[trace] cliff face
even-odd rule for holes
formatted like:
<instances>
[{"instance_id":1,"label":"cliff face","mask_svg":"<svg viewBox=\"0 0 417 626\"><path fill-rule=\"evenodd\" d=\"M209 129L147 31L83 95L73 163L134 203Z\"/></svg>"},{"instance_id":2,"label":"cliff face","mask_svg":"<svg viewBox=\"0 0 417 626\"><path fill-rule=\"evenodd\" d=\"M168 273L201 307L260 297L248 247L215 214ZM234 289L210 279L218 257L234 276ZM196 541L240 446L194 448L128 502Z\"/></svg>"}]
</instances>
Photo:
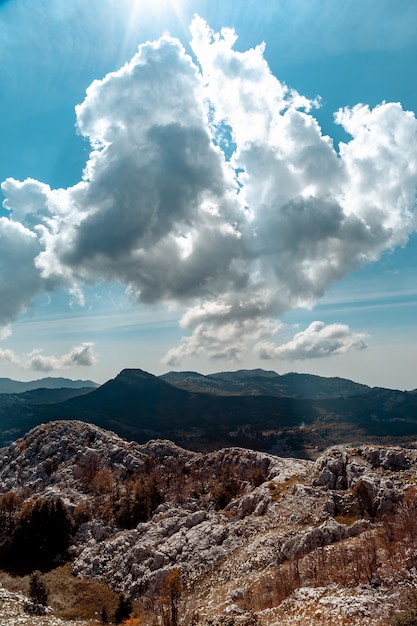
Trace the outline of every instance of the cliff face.
<instances>
[{"instance_id":1,"label":"cliff face","mask_svg":"<svg viewBox=\"0 0 417 626\"><path fill-rule=\"evenodd\" d=\"M187 451L166 440L151 441L145 445L124 441L112 433L84 423L60 421L34 428L28 435L0 451L0 489L3 494L14 492L19 502L14 513L16 521L25 501L62 501L74 526L68 551L75 576L100 580L140 602L146 615L174 567L182 581L181 608L184 616L197 615L200 622L226 615L242 622L255 616L264 624L325 624L338 619L347 624L388 624L388 614L402 586L414 584L417 561L417 500L415 484L417 479L417 450L363 446L355 449L341 446L330 448L314 462L280 457L238 448L229 448L206 454ZM0 512L5 515L3 495Z\"/></svg>"}]
</instances>

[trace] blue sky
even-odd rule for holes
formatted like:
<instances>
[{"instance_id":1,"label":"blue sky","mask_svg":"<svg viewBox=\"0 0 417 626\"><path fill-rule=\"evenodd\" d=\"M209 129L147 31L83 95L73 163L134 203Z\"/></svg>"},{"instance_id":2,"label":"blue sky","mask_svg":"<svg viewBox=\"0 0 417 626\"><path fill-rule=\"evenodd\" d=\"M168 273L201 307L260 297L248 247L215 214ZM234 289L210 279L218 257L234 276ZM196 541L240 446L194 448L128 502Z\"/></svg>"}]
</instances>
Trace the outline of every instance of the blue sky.
<instances>
[{"instance_id":1,"label":"blue sky","mask_svg":"<svg viewBox=\"0 0 417 626\"><path fill-rule=\"evenodd\" d=\"M416 294L417 86L414 78L417 59L417 5L407 0L276 0L261 8L258 2L143 0L53 0L3 0L0 4L0 178L3 206L0 222L0 375L22 380L57 375L106 381L125 367L138 367L157 374L174 368L209 372L252 367L342 376L370 384L405 389L416 388Z\"/></svg>"}]
</instances>

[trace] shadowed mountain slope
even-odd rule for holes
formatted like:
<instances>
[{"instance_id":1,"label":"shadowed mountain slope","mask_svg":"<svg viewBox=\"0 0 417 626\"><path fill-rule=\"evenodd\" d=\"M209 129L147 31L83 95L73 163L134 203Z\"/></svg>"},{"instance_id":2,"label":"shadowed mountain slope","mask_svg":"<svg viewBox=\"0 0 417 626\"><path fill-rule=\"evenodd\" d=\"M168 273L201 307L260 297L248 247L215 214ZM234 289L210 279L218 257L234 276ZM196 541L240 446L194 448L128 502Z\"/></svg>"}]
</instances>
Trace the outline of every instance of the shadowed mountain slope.
<instances>
[{"instance_id":1,"label":"shadowed mountain slope","mask_svg":"<svg viewBox=\"0 0 417 626\"><path fill-rule=\"evenodd\" d=\"M239 395L229 390L226 394L193 392L177 387L161 378L138 369L125 369L120 374L97 389L60 402L48 399L47 391L42 404L42 392L14 395L0 394L0 443L6 444L38 424L58 419L81 420L113 431L122 436L142 443L152 438L168 438L185 447L195 450L213 450L223 446L234 445L273 452L282 456L316 457L319 452L329 446L340 443L381 442L413 444L417 436L417 393L367 387L341 379L331 379L291 374L281 377L270 372L240 372L219 375L221 380L232 379L232 386L239 382L243 392ZM277 379L287 381L286 388L304 385L302 395L311 390L311 397L292 397L288 395L260 395L261 381L273 381ZM357 395L345 395L349 389L356 391ZM314 393L315 378L317 383L318 393ZM248 384L245 395L245 380Z\"/></svg>"},{"instance_id":2,"label":"shadowed mountain slope","mask_svg":"<svg viewBox=\"0 0 417 626\"><path fill-rule=\"evenodd\" d=\"M224 442L228 440L230 431L250 423L254 429L272 428L297 425L301 419L309 420L310 405L290 398L230 396L223 397L211 394L192 393L178 388L157 377L140 370L125 369L115 378L89 394L74 398L60 405L64 415L77 414L79 418L129 435L143 441L152 436L172 437L177 441L182 441L182 437L192 438L192 430L202 430L204 437L210 441Z\"/></svg>"}]
</instances>

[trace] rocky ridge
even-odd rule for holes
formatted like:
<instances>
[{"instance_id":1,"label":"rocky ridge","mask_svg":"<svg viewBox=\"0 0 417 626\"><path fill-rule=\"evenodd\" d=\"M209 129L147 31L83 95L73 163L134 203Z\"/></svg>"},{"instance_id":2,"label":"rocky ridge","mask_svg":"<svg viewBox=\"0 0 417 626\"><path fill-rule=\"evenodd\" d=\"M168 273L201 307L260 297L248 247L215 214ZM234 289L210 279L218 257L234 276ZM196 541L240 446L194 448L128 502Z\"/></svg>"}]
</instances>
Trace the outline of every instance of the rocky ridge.
<instances>
[{"instance_id":1,"label":"rocky ridge","mask_svg":"<svg viewBox=\"0 0 417 626\"><path fill-rule=\"evenodd\" d=\"M371 446L330 448L314 462L274 456L241 448L228 448L207 454L187 451L166 440L151 441L144 445L125 441L110 432L85 423L60 421L37 427L21 439L0 451L0 492L14 492L26 499L61 499L78 522L69 550L74 576L106 581L111 587L139 600L156 594L165 576L175 567L181 571L184 606L202 619L226 614L239 620L254 612L263 623L326 623L342 612L350 624L384 624L399 590L415 581L417 560L414 547L417 530L410 519L416 506L417 450ZM112 513L111 503L125 494L126 486L136 484L145 478L151 478L161 497L148 519L126 529ZM302 613L304 621L296 621Z\"/></svg>"}]
</instances>

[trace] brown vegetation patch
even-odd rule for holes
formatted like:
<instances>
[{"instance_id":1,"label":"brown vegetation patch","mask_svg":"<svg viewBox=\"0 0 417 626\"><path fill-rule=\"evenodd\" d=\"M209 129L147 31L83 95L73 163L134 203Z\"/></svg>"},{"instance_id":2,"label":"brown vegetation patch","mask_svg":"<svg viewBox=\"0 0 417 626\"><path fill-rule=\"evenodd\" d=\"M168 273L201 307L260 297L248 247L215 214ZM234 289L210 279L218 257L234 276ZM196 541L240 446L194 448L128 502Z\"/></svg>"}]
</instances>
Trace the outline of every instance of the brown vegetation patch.
<instances>
[{"instance_id":1,"label":"brown vegetation patch","mask_svg":"<svg viewBox=\"0 0 417 626\"><path fill-rule=\"evenodd\" d=\"M104 584L97 581L77 578L72 575L70 563L49 571L41 576L49 591L48 604L53 608L55 616L68 620L92 620L97 619L104 606L108 615L113 615L119 596ZM30 576L16 577L0 571L0 582L6 589L10 591L29 595Z\"/></svg>"}]
</instances>

